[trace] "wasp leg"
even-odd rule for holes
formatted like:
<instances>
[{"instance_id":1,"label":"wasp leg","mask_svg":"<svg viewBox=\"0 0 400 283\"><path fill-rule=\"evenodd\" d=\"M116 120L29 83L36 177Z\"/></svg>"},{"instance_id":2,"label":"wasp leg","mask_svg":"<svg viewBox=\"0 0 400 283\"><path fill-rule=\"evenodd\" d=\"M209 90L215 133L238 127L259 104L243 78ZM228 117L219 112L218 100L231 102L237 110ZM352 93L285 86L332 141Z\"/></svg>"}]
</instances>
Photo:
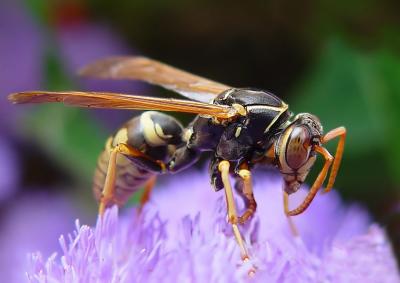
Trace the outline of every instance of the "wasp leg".
<instances>
[{"instance_id":1,"label":"wasp leg","mask_svg":"<svg viewBox=\"0 0 400 283\"><path fill-rule=\"evenodd\" d=\"M306 210L311 203L315 196L325 180L328 173L330 167L333 161L333 157L331 155L325 148L319 146L315 146L315 151L321 154L322 154L325 159L325 162L323 167L314 183L310 189L309 193L308 194L304 200L297 208L290 211L289 211L287 207L285 209L285 214L289 216L292 216L300 214Z\"/></svg>"},{"instance_id":2,"label":"wasp leg","mask_svg":"<svg viewBox=\"0 0 400 283\"><path fill-rule=\"evenodd\" d=\"M241 256L244 261L249 259L248 253L245 244L238 227L238 218L235 204L231 185L229 179L229 171L230 165L228 161L224 160L218 164L218 170L220 171L224 187L227 205L228 215L228 220L232 227L236 240L237 241L241 251Z\"/></svg>"},{"instance_id":3,"label":"wasp leg","mask_svg":"<svg viewBox=\"0 0 400 283\"><path fill-rule=\"evenodd\" d=\"M138 211L139 215L141 213L145 204L149 201L151 193L154 187L156 180L156 176L152 176L149 181L145 184L144 191L140 199L140 201Z\"/></svg>"},{"instance_id":4,"label":"wasp leg","mask_svg":"<svg viewBox=\"0 0 400 283\"><path fill-rule=\"evenodd\" d=\"M110 202L114 200L114 192L116 177L116 169L117 155L121 154L133 161L136 159L147 160L148 164L152 163L152 167L161 169L158 171L164 171L166 167L164 163L157 160L153 160L149 157L140 151L133 147L123 143L118 144L118 145L111 149L107 171L107 174L104 185L101 198L100 199L99 211L99 215L103 215L107 206Z\"/></svg>"},{"instance_id":5,"label":"wasp leg","mask_svg":"<svg viewBox=\"0 0 400 283\"><path fill-rule=\"evenodd\" d=\"M239 191L245 202L246 211L238 218L238 223L243 224L254 215L255 212L257 207L257 204L254 197L252 184L251 173L247 165L243 165L242 168L238 172L239 177L241 178L240 180L242 183L239 189Z\"/></svg>"},{"instance_id":6,"label":"wasp leg","mask_svg":"<svg viewBox=\"0 0 400 283\"><path fill-rule=\"evenodd\" d=\"M336 151L329 179L328 178L328 183L324 191L324 193L325 193L329 192L332 188L336 178L341 162L343 154L345 142L346 134L346 129L343 127L339 127L337 128L332 130L325 135L322 139L322 143L325 143L339 136L339 140Z\"/></svg>"},{"instance_id":7,"label":"wasp leg","mask_svg":"<svg viewBox=\"0 0 400 283\"><path fill-rule=\"evenodd\" d=\"M299 234L298 230L292 218L289 214L289 195L288 193L284 191L283 193L284 211L288 221L289 226L293 236L297 237Z\"/></svg>"},{"instance_id":8,"label":"wasp leg","mask_svg":"<svg viewBox=\"0 0 400 283\"><path fill-rule=\"evenodd\" d=\"M100 199L99 209L98 213L102 216L104 213L106 206L114 197L114 193L116 174L116 165L117 155L118 151L117 148L113 148L111 151L108 164L107 173L104 185L101 198Z\"/></svg>"}]
</instances>

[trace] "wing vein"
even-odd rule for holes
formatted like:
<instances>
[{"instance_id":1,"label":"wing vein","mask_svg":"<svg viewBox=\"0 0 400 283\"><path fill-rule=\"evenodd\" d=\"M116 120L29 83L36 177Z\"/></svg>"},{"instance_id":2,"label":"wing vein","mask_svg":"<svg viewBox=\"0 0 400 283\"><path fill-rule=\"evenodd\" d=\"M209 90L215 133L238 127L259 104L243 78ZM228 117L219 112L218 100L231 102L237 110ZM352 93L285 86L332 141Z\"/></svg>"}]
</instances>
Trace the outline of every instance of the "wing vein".
<instances>
[{"instance_id":1,"label":"wing vein","mask_svg":"<svg viewBox=\"0 0 400 283\"><path fill-rule=\"evenodd\" d=\"M162 98L114 93L102 92L81 92L71 91L59 92L37 91L30 91L26 92L21 92L12 94L7 98L15 104L38 103L45 103L60 102L74 106L96 108L121 109L140 110L151 110L172 111L208 115L223 119L231 118L237 115L237 111L232 107L224 105L218 105L194 101L168 98Z\"/></svg>"},{"instance_id":2,"label":"wing vein","mask_svg":"<svg viewBox=\"0 0 400 283\"><path fill-rule=\"evenodd\" d=\"M151 59L144 57L111 57L99 60L83 68L80 72L81 75L89 77L108 79L127 79L140 80L152 84L160 86L178 93L193 100L209 103L213 99L219 94L231 87L190 73Z\"/></svg>"}]
</instances>

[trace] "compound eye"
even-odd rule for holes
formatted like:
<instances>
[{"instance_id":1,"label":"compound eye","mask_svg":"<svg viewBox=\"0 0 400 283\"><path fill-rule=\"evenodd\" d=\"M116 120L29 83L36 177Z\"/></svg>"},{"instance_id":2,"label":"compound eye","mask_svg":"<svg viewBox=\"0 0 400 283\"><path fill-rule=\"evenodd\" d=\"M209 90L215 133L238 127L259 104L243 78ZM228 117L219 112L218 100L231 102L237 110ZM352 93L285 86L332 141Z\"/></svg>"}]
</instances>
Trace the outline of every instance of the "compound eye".
<instances>
[{"instance_id":1,"label":"compound eye","mask_svg":"<svg viewBox=\"0 0 400 283\"><path fill-rule=\"evenodd\" d=\"M296 126L293 130L289 137L286 148L286 161L289 167L293 169L298 169L307 162L309 158L311 149L311 136L307 128L300 126Z\"/></svg>"}]
</instances>

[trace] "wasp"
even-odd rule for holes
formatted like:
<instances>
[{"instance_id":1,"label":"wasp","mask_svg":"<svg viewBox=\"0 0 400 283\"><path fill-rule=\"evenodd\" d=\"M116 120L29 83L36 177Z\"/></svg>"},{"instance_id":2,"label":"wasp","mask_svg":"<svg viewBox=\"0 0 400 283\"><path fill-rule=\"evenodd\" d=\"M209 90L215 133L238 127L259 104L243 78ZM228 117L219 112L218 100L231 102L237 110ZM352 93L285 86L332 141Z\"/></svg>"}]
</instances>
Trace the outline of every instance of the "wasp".
<instances>
[{"instance_id":1,"label":"wasp","mask_svg":"<svg viewBox=\"0 0 400 283\"><path fill-rule=\"evenodd\" d=\"M336 178L343 154L346 132L345 127L338 127L324 134L320 120L314 115L307 113L302 113L293 117L286 103L282 99L267 91L250 88L235 88L197 76L151 59L143 57L110 57L95 62L83 68L80 73L84 76L105 79L128 79L139 80L163 87L190 99L169 99L117 93L65 91L61 92L33 91L14 93L7 98L15 104L61 102L68 105L93 108L140 110L148 110L126 122L118 131L107 140L104 151L100 155L95 173L93 191L99 203L99 214L102 215L107 207L116 204L122 206L132 194L144 186L145 190L141 202L142 206L148 199L157 175L180 172L196 163L203 152L211 152L210 173L211 185L217 191L224 189L226 198L228 219L240 248L243 260L249 257L238 225L246 223L256 212L257 204L253 193L251 169L258 164L270 164L278 168L283 178L283 193L284 211L288 219L305 211L331 171L324 192L330 191ZM303 202L293 210L289 210L289 195L295 193L304 181L315 162L318 154L324 158L324 164ZM187 127L183 127L179 121L164 112L170 111L196 114L195 118ZM234 191L243 198L245 205L244 213L239 215L235 206ZM334 158L323 145L334 138L339 138ZM235 186L231 185L230 176L234 176Z\"/></svg>"}]
</instances>

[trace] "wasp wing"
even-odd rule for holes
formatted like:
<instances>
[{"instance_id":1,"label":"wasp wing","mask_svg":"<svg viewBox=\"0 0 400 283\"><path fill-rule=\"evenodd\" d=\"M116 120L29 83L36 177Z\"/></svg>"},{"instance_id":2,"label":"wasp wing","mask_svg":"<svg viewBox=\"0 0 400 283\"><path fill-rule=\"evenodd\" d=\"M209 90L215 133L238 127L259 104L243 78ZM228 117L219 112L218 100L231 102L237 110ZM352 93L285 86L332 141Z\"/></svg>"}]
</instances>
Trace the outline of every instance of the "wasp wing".
<instances>
[{"instance_id":1,"label":"wasp wing","mask_svg":"<svg viewBox=\"0 0 400 283\"><path fill-rule=\"evenodd\" d=\"M199 114L208 115L219 118L224 119L230 118L235 116L239 113L233 107L222 105L218 105L188 100L174 99L158 98L143 96L101 92L78 92L72 91L58 92L36 91L29 91L16 93L9 95L8 99L15 104L61 102L68 105L84 107L116 109L147 110L151 110L172 111Z\"/></svg>"},{"instance_id":2,"label":"wasp wing","mask_svg":"<svg viewBox=\"0 0 400 283\"><path fill-rule=\"evenodd\" d=\"M181 70L160 62L144 57L109 57L95 62L83 68L79 73L84 76L108 79L128 79L141 80L152 84L161 86L167 89L178 93L190 99L210 103L217 95L231 87L201 77Z\"/></svg>"}]
</instances>

